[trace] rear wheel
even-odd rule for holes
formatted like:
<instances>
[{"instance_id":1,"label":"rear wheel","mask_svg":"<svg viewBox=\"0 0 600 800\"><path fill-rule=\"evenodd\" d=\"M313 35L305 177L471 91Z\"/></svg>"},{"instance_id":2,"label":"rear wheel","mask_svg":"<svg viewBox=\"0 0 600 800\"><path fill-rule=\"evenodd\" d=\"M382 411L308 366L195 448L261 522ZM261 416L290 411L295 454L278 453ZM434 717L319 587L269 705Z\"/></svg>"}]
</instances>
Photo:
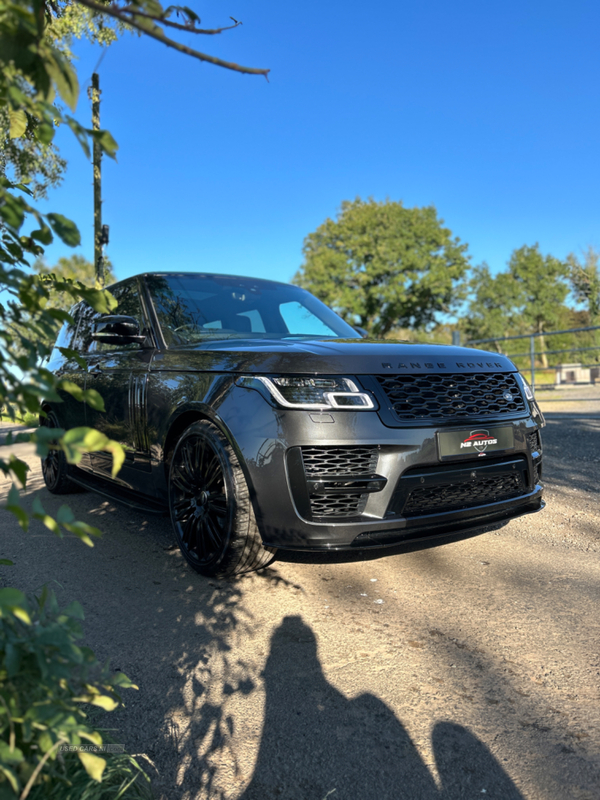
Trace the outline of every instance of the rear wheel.
<instances>
[{"instance_id":1,"label":"rear wheel","mask_svg":"<svg viewBox=\"0 0 600 800\"><path fill-rule=\"evenodd\" d=\"M259 533L246 482L233 448L219 429L206 419L194 423L184 431L173 451L169 474L169 507L175 536L182 553L192 568L204 575L221 577L232 576L264 567L274 559L275 549L264 547Z\"/></svg>"},{"instance_id":2,"label":"rear wheel","mask_svg":"<svg viewBox=\"0 0 600 800\"><path fill-rule=\"evenodd\" d=\"M64 452L59 449L55 449L51 447L47 456L41 459L42 472L46 486L51 493L56 494L61 494L72 493L81 491L79 487L68 477L68 466ZM50 410L42 421L43 426L51 428L60 428L56 415Z\"/></svg>"}]
</instances>

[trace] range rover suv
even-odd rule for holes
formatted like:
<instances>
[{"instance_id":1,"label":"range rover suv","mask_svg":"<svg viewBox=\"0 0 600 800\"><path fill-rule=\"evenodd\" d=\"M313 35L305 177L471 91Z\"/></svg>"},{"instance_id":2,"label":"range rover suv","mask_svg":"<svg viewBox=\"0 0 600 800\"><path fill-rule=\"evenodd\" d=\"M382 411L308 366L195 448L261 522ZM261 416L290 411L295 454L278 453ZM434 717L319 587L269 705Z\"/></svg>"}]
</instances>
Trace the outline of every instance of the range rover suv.
<instances>
[{"instance_id":1,"label":"range rover suv","mask_svg":"<svg viewBox=\"0 0 600 800\"><path fill-rule=\"evenodd\" d=\"M117 476L112 478L110 453L88 453L76 467L67 464L61 451L53 449L41 465L48 490L64 494L80 485L147 511L169 514L177 542L189 564L201 574L223 576L260 568L272 559L276 550L364 550L501 524L542 508L542 428L545 422L527 383L510 360L498 354L451 346L398 343L365 339L314 296L298 287L266 280L211 274L165 273L140 275L109 287L119 305L110 316L102 316L82 302L71 311L76 324L63 326L50 361L50 369L86 389L95 388L104 399L105 410L96 410L65 393L61 403L44 403L41 423L58 429L90 425L125 446L127 459ZM59 347L77 351L78 360L64 356Z\"/></svg>"}]
</instances>

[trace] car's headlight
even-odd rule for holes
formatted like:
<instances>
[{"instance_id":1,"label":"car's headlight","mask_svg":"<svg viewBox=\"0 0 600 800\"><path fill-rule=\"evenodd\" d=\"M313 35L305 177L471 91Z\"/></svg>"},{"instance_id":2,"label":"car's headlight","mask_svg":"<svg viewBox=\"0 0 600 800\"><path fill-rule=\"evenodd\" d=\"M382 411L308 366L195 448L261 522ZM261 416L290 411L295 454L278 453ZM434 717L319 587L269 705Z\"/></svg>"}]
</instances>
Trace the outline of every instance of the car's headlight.
<instances>
[{"instance_id":1,"label":"car's headlight","mask_svg":"<svg viewBox=\"0 0 600 800\"><path fill-rule=\"evenodd\" d=\"M534 394L533 390L525 377L519 372L523 385L523 386L527 400L534 401Z\"/></svg>"},{"instance_id":2,"label":"car's headlight","mask_svg":"<svg viewBox=\"0 0 600 800\"><path fill-rule=\"evenodd\" d=\"M258 381L265 387L272 398L280 405L286 408L318 410L371 410L375 408L375 403L371 395L359 389L352 379L334 376L318 377L293 377L289 376L273 377L258 376L254 379L241 379L238 383L248 386L248 381Z\"/></svg>"}]
</instances>

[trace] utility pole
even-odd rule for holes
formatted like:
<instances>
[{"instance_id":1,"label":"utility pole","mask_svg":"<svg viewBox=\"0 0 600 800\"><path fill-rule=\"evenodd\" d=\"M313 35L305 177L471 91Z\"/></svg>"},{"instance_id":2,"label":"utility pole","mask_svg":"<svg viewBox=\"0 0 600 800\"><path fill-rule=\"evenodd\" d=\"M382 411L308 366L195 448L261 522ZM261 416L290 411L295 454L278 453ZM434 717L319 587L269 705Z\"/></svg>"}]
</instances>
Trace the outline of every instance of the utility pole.
<instances>
[{"instance_id":1,"label":"utility pole","mask_svg":"<svg viewBox=\"0 0 600 800\"><path fill-rule=\"evenodd\" d=\"M93 185L94 207L94 260L97 288L103 288L105 282L104 277L102 219L101 176L101 167L102 151L99 143L94 139L93 146ZM92 78L91 98L92 102L92 128L96 131L100 131L100 98L99 77L98 73L93 73Z\"/></svg>"}]
</instances>

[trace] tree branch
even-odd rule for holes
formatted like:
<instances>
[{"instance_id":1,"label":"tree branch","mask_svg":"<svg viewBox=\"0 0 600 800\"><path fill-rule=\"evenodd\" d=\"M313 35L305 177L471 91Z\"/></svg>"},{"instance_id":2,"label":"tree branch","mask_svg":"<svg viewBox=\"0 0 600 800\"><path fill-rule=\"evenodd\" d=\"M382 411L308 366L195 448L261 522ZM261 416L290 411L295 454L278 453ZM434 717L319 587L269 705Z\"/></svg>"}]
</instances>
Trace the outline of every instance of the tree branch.
<instances>
[{"instance_id":1,"label":"tree branch","mask_svg":"<svg viewBox=\"0 0 600 800\"><path fill-rule=\"evenodd\" d=\"M238 21L234 25L223 27L216 29L202 29L194 27L194 24L183 24L174 22L165 18L157 17L142 11L140 11L131 6L119 9L121 14L125 13L150 19L161 24L180 30L187 32L198 34L212 35L219 34L224 31L231 30L243 24Z\"/></svg>"},{"instance_id":2,"label":"tree branch","mask_svg":"<svg viewBox=\"0 0 600 800\"><path fill-rule=\"evenodd\" d=\"M151 30L145 26L138 23L122 13L115 5L103 5L93 0L76 0L76 2L98 13L105 14L117 19L164 44L182 53L223 68L242 73L264 75L268 82L269 69L252 68L225 61L216 57L197 51L171 39L165 35L163 31L158 28ZM149 18L159 24L164 24L164 20L148 15Z\"/></svg>"}]
</instances>

